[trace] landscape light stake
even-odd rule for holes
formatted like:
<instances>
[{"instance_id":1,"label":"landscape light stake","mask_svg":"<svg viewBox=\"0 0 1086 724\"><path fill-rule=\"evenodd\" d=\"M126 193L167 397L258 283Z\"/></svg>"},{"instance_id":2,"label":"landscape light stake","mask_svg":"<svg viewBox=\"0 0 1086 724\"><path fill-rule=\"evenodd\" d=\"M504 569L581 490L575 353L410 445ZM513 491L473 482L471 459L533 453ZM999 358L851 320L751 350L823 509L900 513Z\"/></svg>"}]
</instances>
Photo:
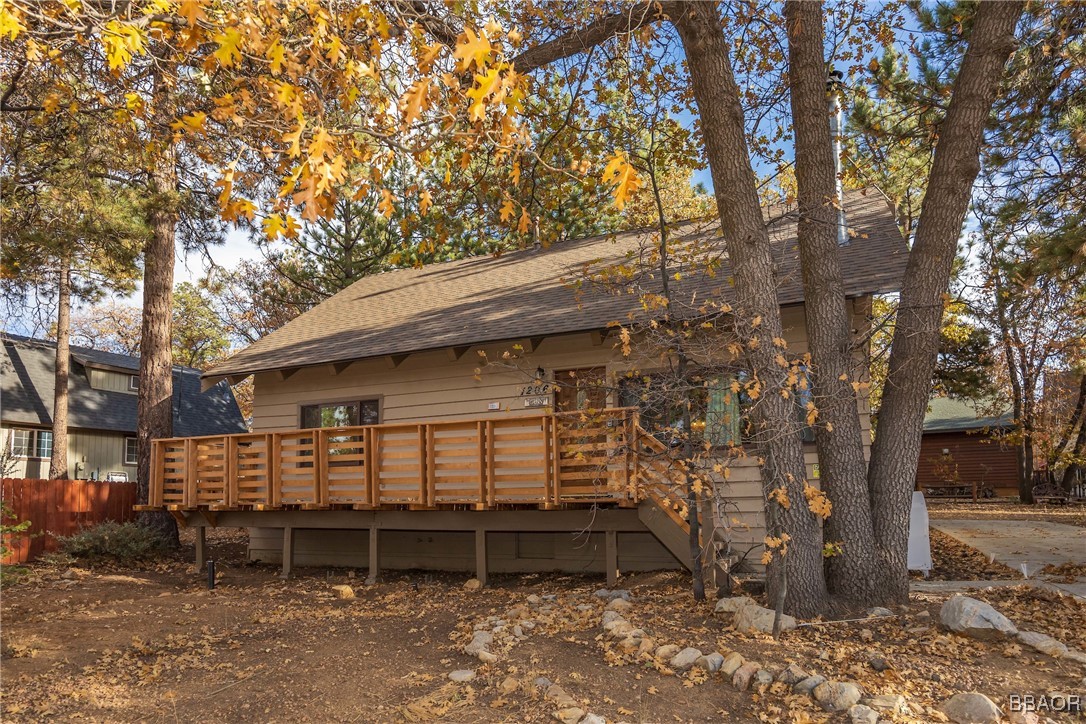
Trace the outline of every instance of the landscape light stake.
<instances>
[{"instance_id":1,"label":"landscape light stake","mask_svg":"<svg viewBox=\"0 0 1086 724\"><path fill-rule=\"evenodd\" d=\"M215 586L215 560L207 560L207 584L208 590L214 590Z\"/></svg>"}]
</instances>

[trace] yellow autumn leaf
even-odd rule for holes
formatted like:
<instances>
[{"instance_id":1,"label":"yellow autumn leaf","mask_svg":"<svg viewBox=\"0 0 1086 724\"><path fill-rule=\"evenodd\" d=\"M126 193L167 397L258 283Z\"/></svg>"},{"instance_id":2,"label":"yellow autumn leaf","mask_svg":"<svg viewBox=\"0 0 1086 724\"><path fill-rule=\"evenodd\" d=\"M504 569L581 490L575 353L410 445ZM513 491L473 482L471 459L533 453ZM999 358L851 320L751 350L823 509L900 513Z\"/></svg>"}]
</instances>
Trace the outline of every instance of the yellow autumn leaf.
<instances>
[{"instance_id":1,"label":"yellow autumn leaf","mask_svg":"<svg viewBox=\"0 0 1086 724\"><path fill-rule=\"evenodd\" d=\"M403 122L404 127L409 126L417 120L421 112L429 107L428 95L430 83L429 78L423 78L415 82L400 99L400 108L404 115Z\"/></svg>"},{"instance_id":2,"label":"yellow autumn leaf","mask_svg":"<svg viewBox=\"0 0 1086 724\"><path fill-rule=\"evenodd\" d=\"M195 26L199 20L205 17L202 0L181 0L177 9L178 14L185 18L189 27Z\"/></svg>"},{"instance_id":3,"label":"yellow autumn leaf","mask_svg":"<svg viewBox=\"0 0 1086 724\"><path fill-rule=\"evenodd\" d=\"M382 199L378 204L377 209L379 213L383 215L386 219L390 219L394 213L395 209L391 193L386 189L381 189Z\"/></svg>"},{"instance_id":4,"label":"yellow autumn leaf","mask_svg":"<svg viewBox=\"0 0 1086 724\"><path fill-rule=\"evenodd\" d=\"M526 208L522 208L522 213L519 220L518 227L518 232L521 234L527 234L530 224L530 217Z\"/></svg>"},{"instance_id":5,"label":"yellow autumn leaf","mask_svg":"<svg viewBox=\"0 0 1086 724\"><path fill-rule=\"evenodd\" d=\"M515 212L514 202L508 198L506 198L500 209L500 218L502 222L506 222L512 217Z\"/></svg>"},{"instance_id":6,"label":"yellow autumn leaf","mask_svg":"<svg viewBox=\"0 0 1086 724\"><path fill-rule=\"evenodd\" d=\"M421 215L425 216L430 208L432 207L432 196L429 190L425 190L420 194L419 207L420 216Z\"/></svg>"},{"instance_id":7,"label":"yellow autumn leaf","mask_svg":"<svg viewBox=\"0 0 1086 724\"><path fill-rule=\"evenodd\" d=\"M230 67L242 59L242 54L239 48L242 38L240 31L235 28L226 28L223 33L218 34L213 37L213 40L218 43L218 47L213 54L223 67Z\"/></svg>"},{"instance_id":8,"label":"yellow autumn leaf","mask_svg":"<svg viewBox=\"0 0 1086 724\"><path fill-rule=\"evenodd\" d=\"M634 168L629 163L625 153L619 152L610 159L603 173L602 180L614 187L614 193L615 205L619 210L623 209L631 195L641 187L641 181Z\"/></svg>"},{"instance_id":9,"label":"yellow autumn leaf","mask_svg":"<svg viewBox=\"0 0 1086 724\"><path fill-rule=\"evenodd\" d=\"M146 38L141 29L112 19L104 27L102 35L102 43L105 50L110 70L121 70L131 61L134 54L141 54L146 46Z\"/></svg>"},{"instance_id":10,"label":"yellow autumn leaf","mask_svg":"<svg viewBox=\"0 0 1086 724\"><path fill-rule=\"evenodd\" d=\"M290 238L297 236L298 224L290 214L273 213L264 220L262 226L265 234L269 240L273 240L279 236Z\"/></svg>"},{"instance_id":11,"label":"yellow autumn leaf","mask_svg":"<svg viewBox=\"0 0 1086 724\"><path fill-rule=\"evenodd\" d=\"M453 54L458 63L458 70L465 70L474 62L477 68L482 68L486 64L492 52L491 44L484 34L477 35L472 28L466 28L459 38Z\"/></svg>"},{"instance_id":12,"label":"yellow autumn leaf","mask_svg":"<svg viewBox=\"0 0 1086 724\"><path fill-rule=\"evenodd\" d=\"M280 73L283 67L285 60L285 49L278 38L265 50L265 56L269 61L272 72L276 74Z\"/></svg>"},{"instance_id":13,"label":"yellow autumn leaf","mask_svg":"<svg viewBox=\"0 0 1086 724\"><path fill-rule=\"evenodd\" d=\"M13 8L10 3L5 2L0 7L0 37L7 36L9 40L14 40L18 35L26 30L25 26L22 21L22 15L18 8Z\"/></svg>"},{"instance_id":14,"label":"yellow autumn leaf","mask_svg":"<svg viewBox=\"0 0 1086 724\"><path fill-rule=\"evenodd\" d=\"M177 130L196 132L203 130L206 122L207 114L203 112L197 112L185 116L171 124L171 127Z\"/></svg>"}]
</instances>

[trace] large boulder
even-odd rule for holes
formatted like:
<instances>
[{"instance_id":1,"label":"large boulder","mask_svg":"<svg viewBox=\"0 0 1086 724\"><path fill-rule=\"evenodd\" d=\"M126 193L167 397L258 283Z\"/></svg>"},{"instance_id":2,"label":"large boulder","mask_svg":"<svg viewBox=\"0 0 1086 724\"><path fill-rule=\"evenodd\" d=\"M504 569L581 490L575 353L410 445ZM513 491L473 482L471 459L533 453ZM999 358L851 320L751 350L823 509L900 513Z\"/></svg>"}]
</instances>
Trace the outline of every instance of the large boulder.
<instances>
[{"instance_id":1,"label":"large boulder","mask_svg":"<svg viewBox=\"0 0 1086 724\"><path fill-rule=\"evenodd\" d=\"M949 719L957 724L997 724L1001 719L1002 713L998 706L983 694L976 692L964 692L955 695L941 706L941 710Z\"/></svg>"},{"instance_id":2,"label":"large boulder","mask_svg":"<svg viewBox=\"0 0 1086 724\"><path fill-rule=\"evenodd\" d=\"M988 604L972 598L960 595L954 595L943 604L940 613L940 621L949 630L983 640L995 640L1014 636L1019 632L1014 624Z\"/></svg>"},{"instance_id":3,"label":"large boulder","mask_svg":"<svg viewBox=\"0 0 1086 724\"><path fill-rule=\"evenodd\" d=\"M745 632L751 632L772 633L775 615L775 611L755 605L741 606L736 612L733 624L738 631ZM780 627L782 631L796 629L797 623L795 618L786 614L782 614Z\"/></svg>"},{"instance_id":4,"label":"large boulder","mask_svg":"<svg viewBox=\"0 0 1086 724\"><path fill-rule=\"evenodd\" d=\"M837 712L846 711L859 702L863 692L858 685L850 682L824 681L813 689L813 697L825 710Z\"/></svg>"}]
</instances>

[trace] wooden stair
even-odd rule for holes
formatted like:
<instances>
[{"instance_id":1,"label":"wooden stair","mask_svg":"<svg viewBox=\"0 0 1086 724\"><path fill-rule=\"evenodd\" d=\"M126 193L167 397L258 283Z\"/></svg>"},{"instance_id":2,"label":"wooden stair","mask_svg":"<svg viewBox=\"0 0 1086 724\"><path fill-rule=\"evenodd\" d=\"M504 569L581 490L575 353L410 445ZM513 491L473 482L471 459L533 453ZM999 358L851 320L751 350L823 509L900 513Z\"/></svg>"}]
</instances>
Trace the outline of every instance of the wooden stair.
<instances>
[{"instance_id":1,"label":"wooden stair","mask_svg":"<svg viewBox=\"0 0 1086 724\"><path fill-rule=\"evenodd\" d=\"M689 570L693 570L693 561L690 553L689 526L683 521L678 520L678 514L658 497L651 494L638 505L638 515L640 519L653 534L676 558L685 567Z\"/></svg>"},{"instance_id":2,"label":"wooden stair","mask_svg":"<svg viewBox=\"0 0 1086 724\"><path fill-rule=\"evenodd\" d=\"M676 558L688 570L694 569L690 545L690 526L685 517L689 504L684 491L684 477L678 463L671 458L667 446L642 429L637 427L639 449L637 474L643 497L638 506L638 517L653 534ZM718 586L727 581L729 569L736 559L727 552L727 542L713 521L702 520L701 543L704 551L703 562L706 584ZM709 540L706 546L706 530L709 530Z\"/></svg>"}]
</instances>

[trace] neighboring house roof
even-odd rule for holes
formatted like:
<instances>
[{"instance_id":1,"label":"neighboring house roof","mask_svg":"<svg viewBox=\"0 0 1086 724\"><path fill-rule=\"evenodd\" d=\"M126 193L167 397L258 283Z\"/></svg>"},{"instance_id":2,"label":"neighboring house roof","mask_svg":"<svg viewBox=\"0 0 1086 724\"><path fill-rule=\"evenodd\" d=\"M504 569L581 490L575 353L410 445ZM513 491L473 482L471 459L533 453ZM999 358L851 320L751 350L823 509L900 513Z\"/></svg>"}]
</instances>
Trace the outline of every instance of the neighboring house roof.
<instances>
[{"instance_id":1,"label":"neighboring house roof","mask_svg":"<svg viewBox=\"0 0 1086 724\"><path fill-rule=\"evenodd\" d=\"M3 333L0 357L0 418L5 424L52 425L56 343ZM69 426L75 428L129 432L136 432L137 395L92 388L85 367L93 367L138 373L140 358L72 346L71 353L73 363L69 381ZM246 426L229 385L222 382L201 393L200 370L175 366L174 371L174 434L178 436L194 436L245 432Z\"/></svg>"},{"instance_id":2,"label":"neighboring house roof","mask_svg":"<svg viewBox=\"0 0 1086 724\"><path fill-rule=\"evenodd\" d=\"M627 264L652 242L654 230L640 230L556 243L548 248L473 258L367 276L203 374L206 379L444 348L600 329L615 321L625 322L642 307L636 294L617 294L589 283L575 290L570 283L583 278L585 264L597 268ZM907 260L907 249L886 201L874 191L849 191L844 199L848 226L857 234L840 252L846 295L855 296L898 290ZM778 270L780 304L798 304L803 298L796 242L796 220L784 206L766 207ZM714 275L685 269L681 281L671 282L677 298L732 300L731 277L726 258ZM681 243L705 243L719 237L719 222L675 224L671 237Z\"/></svg>"},{"instance_id":3,"label":"neighboring house roof","mask_svg":"<svg viewBox=\"0 0 1086 724\"><path fill-rule=\"evenodd\" d=\"M930 400L929 411L925 417L923 429L924 433L968 431L989 428L995 429L1008 427L1012 424L1013 416L1009 410L999 415L988 415L986 408L991 404L945 397L937 397Z\"/></svg>"}]
</instances>

